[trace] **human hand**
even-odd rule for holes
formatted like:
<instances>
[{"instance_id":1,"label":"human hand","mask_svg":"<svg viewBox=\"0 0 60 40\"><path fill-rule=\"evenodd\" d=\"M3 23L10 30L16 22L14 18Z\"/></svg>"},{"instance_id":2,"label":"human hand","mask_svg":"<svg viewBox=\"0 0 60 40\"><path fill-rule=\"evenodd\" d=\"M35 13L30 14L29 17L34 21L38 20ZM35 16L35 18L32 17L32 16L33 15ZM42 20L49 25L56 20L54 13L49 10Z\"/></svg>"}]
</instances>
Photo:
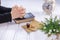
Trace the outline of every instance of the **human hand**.
<instances>
[{"instance_id":1,"label":"human hand","mask_svg":"<svg viewBox=\"0 0 60 40\"><path fill-rule=\"evenodd\" d=\"M19 18L23 18L25 14L25 8L21 7L23 6L18 7L16 4L14 7L13 6L11 11L12 19Z\"/></svg>"}]
</instances>

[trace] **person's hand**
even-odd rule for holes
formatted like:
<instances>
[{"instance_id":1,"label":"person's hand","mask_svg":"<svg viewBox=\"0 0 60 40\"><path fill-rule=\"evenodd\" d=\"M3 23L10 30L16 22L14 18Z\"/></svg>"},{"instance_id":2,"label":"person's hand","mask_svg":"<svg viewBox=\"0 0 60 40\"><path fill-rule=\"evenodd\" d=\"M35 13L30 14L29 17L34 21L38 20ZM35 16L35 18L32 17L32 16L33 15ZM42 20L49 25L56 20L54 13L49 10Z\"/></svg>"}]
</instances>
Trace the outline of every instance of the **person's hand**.
<instances>
[{"instance_id":1,"label":"person's hand","mask_svg":"<svg viewBox=\"0 0 60 40\"><path fill-rule=\"evenodd\" d=\"M12 19L19 18L23 18L25 14L25 8L21 7L23 6L17 7L19 6L15 6L11 8L13 9L11 11Z\"/></svg>"}]
</instances>

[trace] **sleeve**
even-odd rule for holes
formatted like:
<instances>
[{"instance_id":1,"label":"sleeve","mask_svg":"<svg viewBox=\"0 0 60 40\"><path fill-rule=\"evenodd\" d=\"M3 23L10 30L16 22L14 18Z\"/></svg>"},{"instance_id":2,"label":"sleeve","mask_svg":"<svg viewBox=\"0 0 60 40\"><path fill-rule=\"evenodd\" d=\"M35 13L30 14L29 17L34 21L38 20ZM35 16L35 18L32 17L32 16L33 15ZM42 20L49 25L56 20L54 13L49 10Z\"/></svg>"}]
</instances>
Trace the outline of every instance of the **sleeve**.
<instances>
[{"instance_id":1,"label":"sleeve","mask_svg":"<svg viewBox=\"0 0 60 40\"><path fill-rule=\"evenodd\" d=\"M0 23L9 22L13 21L12 20L11 13L9 11L8 13L2 14L0 14Z\"/></svg>"},{"instance_id":2,"label":"sleeve","mask_svg":"<svg viewBox=\"0 0 60 40\"><path fill-rule=\"evenodd\" d=\"M7 12L11 12L11 9L13 8L11 8L0 6L0 14L6 13Z\"/></svg>"}]
</instances>

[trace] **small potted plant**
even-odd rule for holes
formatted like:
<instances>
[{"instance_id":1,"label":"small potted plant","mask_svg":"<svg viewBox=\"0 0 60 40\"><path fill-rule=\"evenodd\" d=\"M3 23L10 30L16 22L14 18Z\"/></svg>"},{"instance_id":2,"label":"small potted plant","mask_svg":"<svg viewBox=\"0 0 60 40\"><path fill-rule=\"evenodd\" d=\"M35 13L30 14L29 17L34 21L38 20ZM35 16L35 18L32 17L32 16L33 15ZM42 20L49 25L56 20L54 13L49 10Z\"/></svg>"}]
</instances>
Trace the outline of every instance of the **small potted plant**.
<instances>
[{"instance_id":1,"label":"small potted plant","mask_svg":"<svg viewBox=\"0 0 60 40\"><path fill-rule=\"evenodd\" d=\"M55 18L52 18L52 17L48 19L46 17L46 22L44 23L44 27L41 28L40 30L41 30L48 34L48 37L52 35L52 34L55 35L56 35L56 40L58 40L58 38L60 34L60 26L59 22L60 24L60 19L57 19L57 15ZM52 40L53 40L53 39L52 38Z\"/></svg>"}]
</instances>

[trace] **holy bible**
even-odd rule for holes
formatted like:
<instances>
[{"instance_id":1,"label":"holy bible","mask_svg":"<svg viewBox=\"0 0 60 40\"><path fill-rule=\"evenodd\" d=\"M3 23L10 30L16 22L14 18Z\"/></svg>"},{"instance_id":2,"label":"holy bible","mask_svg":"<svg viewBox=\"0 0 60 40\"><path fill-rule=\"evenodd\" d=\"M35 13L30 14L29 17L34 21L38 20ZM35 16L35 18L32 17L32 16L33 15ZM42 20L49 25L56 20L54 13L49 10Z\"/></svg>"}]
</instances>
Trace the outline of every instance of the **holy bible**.
<instances>
[{"instance_id":1,"label":"holy bible","mask_svg":"<svg viewBox=\"0 0 60 40\"><path fill-rule=\"evenodd\" d=\"M18 18L14 19L15 23L20 24L18 23L28 22L34 20L34 16L35 17L32 13L26 13L24 17L22 18Z\"/></svg>"}]
</instances>

